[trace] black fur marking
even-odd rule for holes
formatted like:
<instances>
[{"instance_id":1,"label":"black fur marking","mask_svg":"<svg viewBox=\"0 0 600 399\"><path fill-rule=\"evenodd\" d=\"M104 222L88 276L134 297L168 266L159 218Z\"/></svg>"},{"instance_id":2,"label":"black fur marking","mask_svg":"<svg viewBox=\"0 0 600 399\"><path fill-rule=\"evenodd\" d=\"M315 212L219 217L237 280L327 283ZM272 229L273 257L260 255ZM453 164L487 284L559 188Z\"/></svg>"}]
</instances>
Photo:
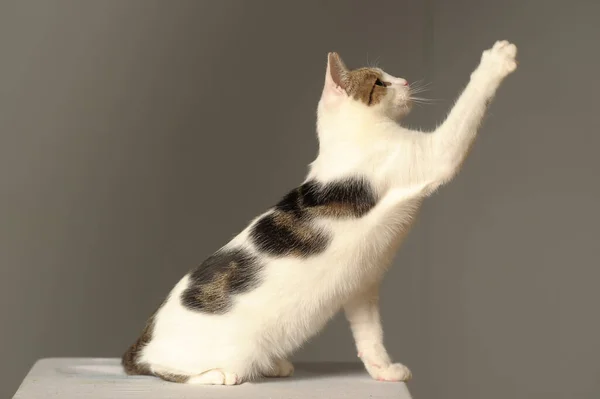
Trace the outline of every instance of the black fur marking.
<instances>
[{"instance_id":1,"label":"black fur marking","mask_svg":"<svg viewBox=\"0 0 600 399\"><path fill-rule=\"evenodd\" d=\"M314 208L319 208L318 213L323 214L320 216L347 217L353 217L358 218L363 216L369 212L376 204L377 200L370 185L363 179L350 178L325 184L312 181L307 182L300 187L303 206L309 209Z\"/></svg>"},{"instance_id":2,"label":"black fur marking","mask_svg":"<svg viewBox=\"0 0 600 399\"><path fill-rule=\"evenodd\" d=\"M319 253L325 250L329 241L329 237L324 233L308 225L307 221L300 217L295 216L293 212L286 214L282 212L274 212L263 217L256 223L251 232L251 236L255 245L262 251L274 256L296 255L302 257L307 257L311 255Z\"/></svg>"},{"instance_id":3,"label":"black fur marking","mask_svg":"<svg viewBox=\"0 0 600 399\"><path fill-rule=\"evenodd\" d=\"M256 222L251 231L251 238L259 250L274 256L287 256L291 255L306 257L323 252L331 239L327 233L315 227L311 222L316 218L360 218L369 212L377 203L377 199L370 185L366 180L357 178L349 178L324 184L314 181L309 181L291 191L276 204L274 211L264 216Z\"/></svg>"},{"instance_id":4,"label":"black fur marking","mask_svg":"<svg viewBox=\"0 0 600 399\"><path fill-rule=\"evenodd\" d=\"M233 296L249 291L260 284L259 274L261 266L257 259L242 249L235 250L222 250L218 251L207 259L189 275L190 280L188 288L182 293L181 300L183 305L189 309L214 314L224 314L231 308Z\"/></svg>"},{"instance_id":5,"label":"black fur marking","mask_svg":"<svg viewBox=\"0 0 600 399\"><path fill-rule=\"evenodd\" d=\"M276 208L280 211L293 214L297 218L303 218L305 215L305 209L303 209L303 204L302 197L301 193L302 187L297 187L291 191L281 199L279 203L277 203Z\"/></svg>"}]
</instances>

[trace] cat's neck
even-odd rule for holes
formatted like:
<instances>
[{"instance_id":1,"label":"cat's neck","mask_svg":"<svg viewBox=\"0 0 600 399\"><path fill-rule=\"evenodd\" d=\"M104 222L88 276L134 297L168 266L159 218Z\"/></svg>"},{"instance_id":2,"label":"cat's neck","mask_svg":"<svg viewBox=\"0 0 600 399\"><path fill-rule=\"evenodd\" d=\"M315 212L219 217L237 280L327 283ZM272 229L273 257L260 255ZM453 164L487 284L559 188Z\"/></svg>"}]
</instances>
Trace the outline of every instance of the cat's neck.
<instances>
[{"instance_id":1,"label":"cat's neck","mask_svg":"<svg viewBox=\"0 0 600 399\"><path fill-rule=\"evenodd\" d=\"M367 176L372 174L373 170L393 149L397 144L396 131L399 127L391 121L387 122L383 120L377 122L361 120L354 115L349 119L337 118L320 119L318 124L319 144L319 149L317 157L310 165L310 172L308 178L315 178L322 181L327 181L350 176Z\"/></svg>"},{"instance_id":2,"label":"cat's neck","mask_svg":"<svg viewBox=\"0 0 600 399\"><path fill-rule=\"evenodd\" d=\"M359 104L349 104L334 110L329 110L324 107L319 107L317 122L317 131L319 139L320 156L329 153L335 153L348 151L353 152L357 149L367 150L374 143L386 139L390 132L389 126L394 122L390 120L376 115L370 112L366 112L365 107Z\"/></svg>"}]
</instances>

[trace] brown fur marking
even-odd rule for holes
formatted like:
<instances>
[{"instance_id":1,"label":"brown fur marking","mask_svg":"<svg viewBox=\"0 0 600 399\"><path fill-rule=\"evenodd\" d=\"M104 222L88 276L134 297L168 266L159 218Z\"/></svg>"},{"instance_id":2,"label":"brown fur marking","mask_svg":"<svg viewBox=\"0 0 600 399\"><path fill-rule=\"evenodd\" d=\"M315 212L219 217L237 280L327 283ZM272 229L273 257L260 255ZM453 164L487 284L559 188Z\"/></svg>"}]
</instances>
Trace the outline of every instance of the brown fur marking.
<instances>
[{"instance_id":1,"label":"brown fur marking","mask_svg":"<svg viewBox=\"0 0 600 399\"><path fill-rule=\"evenodd\" d=\"M382 101L387 92L387 87L376 85L377 79L382 79L382 75L378 70L371 68L360 68L348 72L346 76L346 92L355 99L362 102L367 105L375 105Z\"/></svg>"},{"instance_id":2,"label":"brown fur marking","mask_svg":"<svg viewBox=\"0 0 600 399\"><path fill-rule=\"evenodd\" d=\"M383 77L379 69L365 67L352 70L348 70L338 53L328 53L328 59L331 77L334 82L346 91L347 94L357 100L369 106L375 105L381 102L387 93L387 87L390 83L381 81ZM375 84L378 80L383 84L381 85Z\"/></svg>"},{"instance_id":3,"label":"brown fur marking","mask_svg":"<svg viewBox=\"0 0 600 399\"><path fill-rule=\"evenodd\" d=\"M320 248L325 242L323 237L316 228L312 227L307 221L296 217L291 213L275 210L273 213L273 218L275 225L290 232L300 244L292 248L291 255L300 257L303 256L303 252L300 248Z\"/></svg>"},{"instance_id":4,"label":"brown fur marking","mask_svg":"<svg viewBox=\"0 0 600 399\"><path fill-rule=\"evenodd\" d=\"M252 289L260 282L259 272L261 265L255 257L240 249L219 251L208 258L199 266L190 273L190 283L182 295L181 299L183 304L189 309L214 314L222 314L227 312L232 305L233 299L236 295Z\"/></svg>"},{"instance_id":5,"label":"brown fur marking","mask_svg":"<svg viewBox=\"0 0 600 399\"><path fill-rule=\"evenodd\" d=\"M371 189L370 185L363 180L358 178L329 184L324 186L317 184L308 183L300 187L300 192L302 200L301 204L307 213L312 217L355 218L360 218L370 211L375 205L377 201Z\"/></svg>"}]
</instances>

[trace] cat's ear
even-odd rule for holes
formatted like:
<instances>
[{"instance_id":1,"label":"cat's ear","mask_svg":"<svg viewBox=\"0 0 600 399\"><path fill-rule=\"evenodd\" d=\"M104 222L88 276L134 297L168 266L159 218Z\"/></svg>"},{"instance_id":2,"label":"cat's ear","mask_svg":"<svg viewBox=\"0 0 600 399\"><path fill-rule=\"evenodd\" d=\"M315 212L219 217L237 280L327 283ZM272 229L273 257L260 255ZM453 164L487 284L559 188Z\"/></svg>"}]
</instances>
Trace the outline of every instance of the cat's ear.
<instances>
[{"instance_id":1,"label":"cat's ear","mask_svg":"<svg viewBox=\"0 0 600 399\"><path fill-rule=\"evenodd\" d=\"M335 96L333 97L346 96L346 82L348 70L338 53L330 52L328 55L324 90L323 91L323 96L328 97Z\"/></svg>"}]
</instances>

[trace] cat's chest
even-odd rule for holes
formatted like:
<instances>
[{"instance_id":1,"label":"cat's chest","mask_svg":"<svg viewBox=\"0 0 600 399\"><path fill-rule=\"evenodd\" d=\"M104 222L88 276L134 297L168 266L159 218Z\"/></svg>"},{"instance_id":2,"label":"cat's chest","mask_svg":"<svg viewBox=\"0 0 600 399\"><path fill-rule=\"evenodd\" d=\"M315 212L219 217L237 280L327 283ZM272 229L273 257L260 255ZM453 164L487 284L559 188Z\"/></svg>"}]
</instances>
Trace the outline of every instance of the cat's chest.
<instances>
[{"instance_id":1,"label":"cat's chest","mask_svg":"<svg viewBox=\"0 0 600 399\"><path fill-rule=\"evenodd\" d=\"M397 189L391 190L381 197L379 199L376 205L369 214L366 215L368 219L368 223L374 226L374 230L391 230L401 234L412 225L412 222L419 212L424 198L421 191L417 189L410 188L406 189Z\"/></svg>"},{"instance_id":2,"label":"cat's chest","mask_svg":"<svg viewBox=\"0 0 600 399\"><path fill-rule=\"evenodd\" d=\"M418 214L422 202L420 198L406 198L401 201L387 201L376 206L363 216L354 220L332 221L328 223L328 229L332 234L333 238L330 253L337 257L344 258L350 264L377 266L381 262L386 262L392 257L411 228Z\"/></svg>"},{"instance_id":3,"label":"cat's chest","mask_svg":"<svg viewBox=\"0 0 600 399\"><path fill-rule=\"evenodd\" d=\"M366 215L367 219L365 225L369 227L364 229L365 233L360 241L361 245L371 254L373 258L381 259L385 262L389 261L395 254L403 241L412 228L421 208L423 198L417 197L393 200L376 206L370 214Z\"/></svg>"}]
</instances>

